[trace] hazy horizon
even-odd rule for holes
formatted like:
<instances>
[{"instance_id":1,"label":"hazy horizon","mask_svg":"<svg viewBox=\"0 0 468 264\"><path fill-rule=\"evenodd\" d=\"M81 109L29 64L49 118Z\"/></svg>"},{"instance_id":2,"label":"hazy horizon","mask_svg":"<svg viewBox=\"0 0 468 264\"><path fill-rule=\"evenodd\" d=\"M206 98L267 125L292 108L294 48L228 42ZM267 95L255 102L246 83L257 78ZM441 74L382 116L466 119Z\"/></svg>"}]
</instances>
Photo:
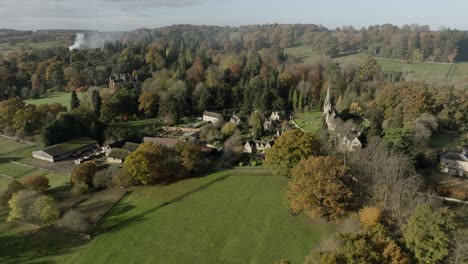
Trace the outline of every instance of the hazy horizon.
<instances>
[{"instance_id":1,"label":"hazy horizon","mask_svg":"<svg viewBox=\"0 0 468 264\"><path fill-rule=\"evenodd\" d=\"M282 1L208 0L84 0L79 2L67 0L23 0L17 1L1 0L3 7L0 11L0 28L8 28L22 30L57 29L68 29L110 31L124 31L142 28L156 28L178 24L208 25L219 26L233 26L259 24L293 24L297 23L322 25L331 29L344 26L352 26L357 29L368 26L388 23L400 26L407 24L429 25L432 30L437 30L442 27L463 30L468 29L468 21L464 20L464 10L468 7L468 3L460 0L442 2L433 0L427 1L418 0L414 1L395 0L390 2L379 2L368 0L360 0L359 4L334 0L322 2L299 0Z\"/></svg>"}]
</instances>

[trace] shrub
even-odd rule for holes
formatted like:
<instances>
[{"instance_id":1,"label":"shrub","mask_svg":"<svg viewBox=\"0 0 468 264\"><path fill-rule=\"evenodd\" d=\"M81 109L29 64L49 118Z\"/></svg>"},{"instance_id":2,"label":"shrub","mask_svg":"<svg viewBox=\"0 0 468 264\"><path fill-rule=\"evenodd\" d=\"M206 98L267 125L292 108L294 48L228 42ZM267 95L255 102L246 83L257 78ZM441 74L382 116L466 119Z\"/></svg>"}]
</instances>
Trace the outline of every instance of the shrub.
<instances>
[{"instance_id":1,"label":"shrub","mask_svg":"<svg viewBox=\"0 0 468 264\"><path fill-rule=\"evenodd\" d=\"M24 186L29 189L31 189L35 191L45 191L50 187L49 184L49 179L46 177L44 176L34 175L26 178L24 182Z\"/></svg>"},{"instance_id":2,"label":"shrub","mask_svg":"<svg viewBox=\"0 0 468 264\"><path fill-rule=\"evenodd\" d=\"M81 195L86 194L89 192L89 187L86 183L82 182L75 184L72 189L72 193L77 195Z\"/></svg>"},{"instance_id":3,"label":"shrub","mask_svg":"<svg viewBox=\"0 0 468 264\"><path fill-rule=\"evenodd\" d=\"M83 232L87 230L89 224L85 218L82 213L73 210L69 210L71 211L66 212L62 218L57 222L58 226L75 232Z\"/></svg>"},{"instance_id":4,"label":"shrub","mask_svg":"<svg viewBox=\"0 0 468 264\"><path fill-rule=\"evenodd\" d=\"M243 167L244 166L244 162L240 162L239 165L239 167Z\"/></svg>"},{"instance_id":5,"label":"shrub","mask_svg":"<svg viewBox=\"0 0 468 264\"><path fill-rule=\"evenodd\" d=\"M21 190L25 189L25 186L19 182L15 180L10 183L9 184L7 189L0 197L0 204L5 205L6 205L11 198L12 198L13 194Z\"/></svg>"},{"instance_id":6,"label":"shrub","mask_svg":"<svg viewBox=\"0 0 468 264\"><path fill-rule=\"evenodd\" d=\"M251 161L251 165L252 167L256 167L257 166L257 162L258 161L255 160Z\"/></svg>"}]
</instances>

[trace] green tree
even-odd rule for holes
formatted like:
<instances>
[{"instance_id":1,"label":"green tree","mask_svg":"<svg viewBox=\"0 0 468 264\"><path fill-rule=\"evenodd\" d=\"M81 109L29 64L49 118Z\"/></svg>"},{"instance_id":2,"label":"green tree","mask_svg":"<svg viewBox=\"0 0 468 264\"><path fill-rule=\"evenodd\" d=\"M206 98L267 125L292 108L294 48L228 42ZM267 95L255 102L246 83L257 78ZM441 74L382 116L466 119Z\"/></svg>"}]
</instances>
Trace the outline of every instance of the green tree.
<instances>
[{"instance_id":1,"label":"green tree","mask_svg":"<svg viewBox=\"0 0 468 264\"><path fill-rule=\"evenodd\" d=\"M427 204L417 207L407 224L403 229L404 233L403 235L406 245L410 251L414 253L415 258L421 263L431 264L434 263L439 263L447 257L449 253L449 249L451 238L451 233L455 228L455 224L453 214L449 209L445 208L436 209Z\"/></svg>"},{"instance_id":2,"label":"green tree","mask_svg":"<svg viewBox=\"0 0 468 264\"><path fill-rule=\"evenodd\" d=\"M99 117L101 114L102 99L98 91L96 90L94 90L92 94L92 101L94 113Z\"/></svg>"},{"instance_id":3,"label":"green tree","mask_svg":"<svg viewBox=\"0 0 468 264\"><path fill-rule=\"evenodd\" d=\"M78 108L80 105L80 101L75 91L74 90L71 94L71 104L70 102L71 108L72 110Z\"/></svg>"},{"instance_id":4,"label":"green tree","mask_svg":"<svg viewBox=\"0 0 468 264\"><path fill-rule=\"evenodd\" d=\"M185 170L189 173L195 172L196 170L200 169L200 165L202 158L202 153L199 146L190 142L178 142L176 145L176 152L180 163Z\"/></svg>"},{"instance_id":5,"label":"green tree","mask_svg":"<svg viewBox=\"0 0 468 264\"><path fill-rule=\"evenodd\" d=\"M286 132L277 139L273 147L266 152L265 160L265 164L270 167L274 175L286 176L290 177L290 172L294 166L298 164L302 159L306 159L310 156L319 155L322 153L322 146L318 137L314 134L305 132L298 130L292 130Z\"/></svg>"},{"instance_id":6,"label":"green tree","mask_svg":"<svg viewBox=\"0 0 468 264\"><path fill-rule=\"evenodd\" d=\"M311 211L318 210L322 216L333 219L343 215L350 205L353 194L348 186L352 180L349 167L342 164L342 161L332 156L324 157L311 157L302 161L294 167L291 173L291 180L288 185L286 198L290 206L291 210L295 213L299 213L303 211Z\"/></svg>"}]
</instances>

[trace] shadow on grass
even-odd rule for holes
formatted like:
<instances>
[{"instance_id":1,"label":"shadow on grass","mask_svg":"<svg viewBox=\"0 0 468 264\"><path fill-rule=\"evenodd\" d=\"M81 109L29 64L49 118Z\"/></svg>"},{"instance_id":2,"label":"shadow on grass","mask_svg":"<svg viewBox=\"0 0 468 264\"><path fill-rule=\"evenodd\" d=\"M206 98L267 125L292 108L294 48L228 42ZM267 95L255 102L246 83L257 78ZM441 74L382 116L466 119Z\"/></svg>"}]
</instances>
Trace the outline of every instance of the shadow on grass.
<instances>
[{"instance_id":1,"label":"shadow on grass","mask_svg":"<svg viewBox=\"0 0 468 264\"><path fill-rule=\"evenodd\" d=\"M57 230L47 229L40 229L34 232L28 232L6 236L0 236L0 263L6 264L7 263L58 263L58 261L53 261L52 258L76 251L75 250L79 247L87 242L88 240L77 234L68 233ZM47 258L43 260L40 258Z\"/></svg>"}]
</instances>

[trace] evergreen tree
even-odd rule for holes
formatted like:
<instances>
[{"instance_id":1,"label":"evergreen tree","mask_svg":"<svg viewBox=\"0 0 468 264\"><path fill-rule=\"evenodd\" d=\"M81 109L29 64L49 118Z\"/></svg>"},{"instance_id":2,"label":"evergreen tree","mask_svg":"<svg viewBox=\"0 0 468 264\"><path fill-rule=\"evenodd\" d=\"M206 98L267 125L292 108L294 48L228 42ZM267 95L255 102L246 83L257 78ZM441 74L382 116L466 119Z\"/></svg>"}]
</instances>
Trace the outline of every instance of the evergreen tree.
<instances>
[{"instance_id":1,"label":"evergreen tree","mask_svg":"<svg viewBox=\"0 0 468 264\"><path fill-rule=\"evenodd\" d=\"M101 112L102 100L100 95L98 91L96 89L92 94L92 99L93 109L96 115L99 117Z\"/></svg>"},{"instance_id":2,"label":"evergreen tree","mask_svg":"<svg viewBox=\"0 0 468 264\"><path fill-rule=\"evenodd\" d=\"M80 106L80 102L77 95L75 91L73 91L71 95L71 110L78 108Z\"/></svg>"}]
</instances>

